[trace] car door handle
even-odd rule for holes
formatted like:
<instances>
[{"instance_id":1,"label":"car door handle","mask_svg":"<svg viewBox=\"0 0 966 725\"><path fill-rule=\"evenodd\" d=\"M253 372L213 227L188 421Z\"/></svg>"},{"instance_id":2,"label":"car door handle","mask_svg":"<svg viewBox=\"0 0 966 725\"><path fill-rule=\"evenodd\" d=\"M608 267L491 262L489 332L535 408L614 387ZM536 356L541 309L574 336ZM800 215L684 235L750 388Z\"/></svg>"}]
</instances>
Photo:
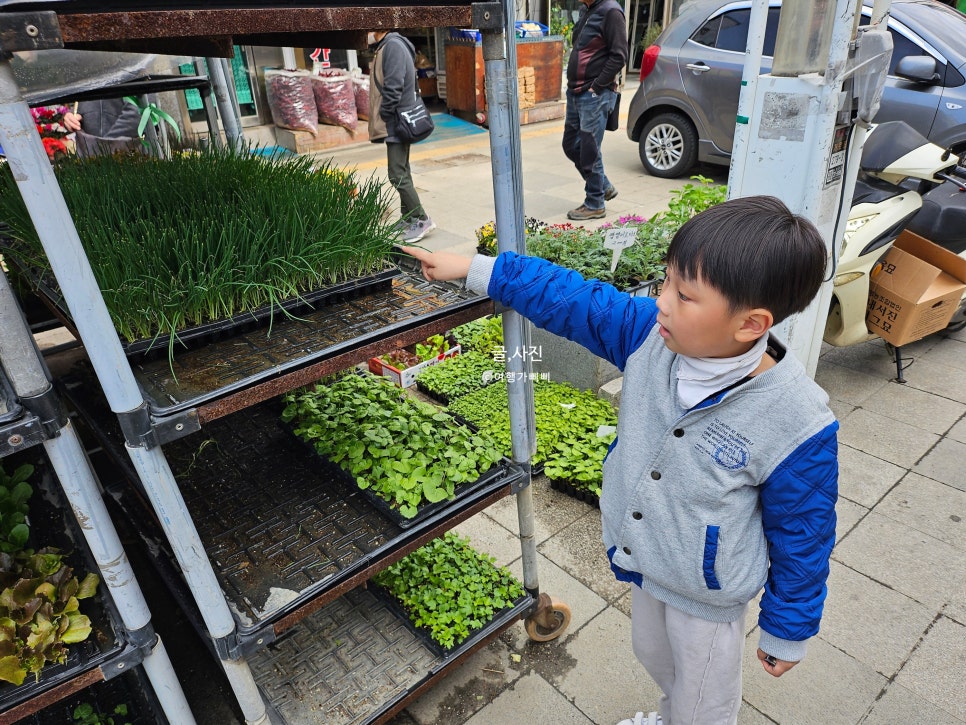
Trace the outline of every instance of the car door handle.
<instances>
[{"instance_id":1,"label":"car door handle","mask_svg":"<svg viewBox=\"0 0 966 725\"><path fill-rule=\"evenodd\" d=\"M698 63L688 63L685 67L689 70L700 73L706 72L712 69L707 65L702 62Z\"/></svg>"}]
</instances>

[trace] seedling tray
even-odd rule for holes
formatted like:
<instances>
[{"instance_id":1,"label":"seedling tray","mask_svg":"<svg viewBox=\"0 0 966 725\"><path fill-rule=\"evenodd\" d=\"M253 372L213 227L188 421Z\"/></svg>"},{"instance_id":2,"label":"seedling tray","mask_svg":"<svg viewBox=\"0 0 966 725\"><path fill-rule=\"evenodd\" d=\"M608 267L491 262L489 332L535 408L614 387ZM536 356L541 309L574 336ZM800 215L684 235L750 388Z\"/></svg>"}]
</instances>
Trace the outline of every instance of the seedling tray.
<instances>
[{"instance_id":1,"label":"seedling tray","mask_svg":"<svg viewBox=\"0 0 966 725\"><path fill-rule=\"evenodd\" d=\"M467 648L494 628L507 621L517 620L528 608L532 601L531 595L526 594L516 600L512 606L496 612L492 619L482 627L472 631L464 641L450 648L444 646L433 638L428 629L415 625L402 603L386 588L369 580L366 585L367 589L401 620L427 648L432 651L439 657L446 659Z\"/></svg>"},{"instance_id":2,"label":"seedling tray","mask_svg":"<svg viewBox=\"0 0 966 725\"><path fill-rule=\"evenodd\" d=\"M21 463L29 463L35 466L34 474L27 480L34 490L28 502L30 528L29 547L35 549L50 545L67 554L65 560L79 580L88 573L96 573L101 579L94 596L81 600L79 610L91 620L92 633L86 640L68 646L68 656L65 665L49 663L41 670L39 682L29 673L21 686L0 681L0 712L8 712L18 706L17 716L31 714L51 701L43 696L53 688L85 675L125 653L126 646L119 636L120 621L107 587L85 542L50 464L39 447L3 459L5 471L12 473Z\"/></svg>"},{"instance_id":3,"label":"seedling tray","mask_svg":"<svg viewBox=\"0 0 966 725\"><path fill-rule=\"evenodd\" d=\"M144 362L161 359L167 361L170 353L194 349L256 330L266 330L280 319L297 317L305 313L371 293L391 289L392 280L402 273L396 265L389 265L386 269L308 292L298 297L284 300L274 305L267 305L223 319L185 328L176 333L173 346L169 351L170 335L161 332L155 337L129 341L120 340L125 356ZM74 335L79 338L76 327L59 286L52 275L20 263L14 254L11 259L21 273L34 285L39 296Z\"/></svg>"},{"instance_id":4,"label":"seedling tray","mask_svg":"<svg viewBox=\"0 0 966 725\"><path fill-rule=\"evenodd\" d=\"M77 707L85 704L90 705L101 718L99 722L108 723L107 717L113 717L116 725L126 724L135 725L168 725L168 721L153 695L150 683L141 668L136 668L119 677L97 683L58 702L31 716L19 721L21 725L64 725L76 722L73 715ZM114 715L114 709L122 704L127 706L127 715Z\"/></svg>"},{"instance_id":5,"label":"seedling tray","mask_svg":"<svg viewBox=\"0 0 966 725\"><path fill-rule=\"evenodd\" d=\"M581 500L599 509L600 502L599 496L584 488L579 487L569 481L548 478L549 484L552 489L558 491L576 499Z\"/></svg>"},{"instance_id":6,"label":"seedling tray","mask_svg":"<svg viewBox=\"0 0 966 725\"><path fill-rule=\"evenodd\" d=\"M303 440L296 435L290 424L281 423L282 427L288 430L292 437L300 443L308 453L319 462L321 469L328 472L330 476L344 480L347 486L355 487L371 505L402 530L409 529L451 505L455 501L468 495L506 476L510 462L506 459L492 467L481 475L476 481L468 482L455 486L453 498L433 503L425 503L417 507L417 514L411 518L404 517L396 508L372 490L359 488L353 476L334 463L316 453L311 443ZM465 424L462 420L452 416L458 423Z\"/></svg>"}]
</instances>

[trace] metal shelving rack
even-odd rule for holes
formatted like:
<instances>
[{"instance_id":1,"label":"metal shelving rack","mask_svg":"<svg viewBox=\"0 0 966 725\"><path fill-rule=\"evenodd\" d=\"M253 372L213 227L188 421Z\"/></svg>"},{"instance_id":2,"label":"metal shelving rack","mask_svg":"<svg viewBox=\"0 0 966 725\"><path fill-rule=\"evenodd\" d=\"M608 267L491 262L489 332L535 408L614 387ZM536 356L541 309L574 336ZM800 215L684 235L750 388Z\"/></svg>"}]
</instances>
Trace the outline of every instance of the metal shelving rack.
<instances>
[{"instance_id":1,"label":"metal shelving rack","mask_svg":"<svg viewBox=\"0 0 966 725\"><path fill-rule=\"evenodd\" d=\"M520 372L509 385L513 457L498 476L410 529L400 530L384 518L368 540L355 539L350 554L331 554L332 568L298 566L297 584L273 586L253 599L238 562L227 562L233 549L245 551L249 566L277 554L256 550L254 538L288 516L297 496L275 511L234 488L222 492L217 508L251 502L258 524L240 532L233 516L204 510L206 482L196 483L183 463L198 435L241 437L252 455L234 461L242 470L232 474L219 464L212 470L238 483L263 456L254 440L271 438L274 397L390 348L412 343L492 310L492 302L444 284L423 282L414 271L406 272L388 289L275 324L270 344L262 339L238 367L225 370L226 350L216 344L175 356L176 381L166 360L132 364L124 354L39 140L11 75L9 63L0 60L0 138L90 362L93 378L67 384L79 407L107 412L93 422L137 486L164 537L157 542L171 553L167 567L187 588L186 609L197 618L226 674L246 723L317 721L323 705L349 722L384 721L434 682L450 666L522 617L532 638L546 641L560 635L569 621L569 609L538 591L529 461L535 445L531 380L524 355L516 356L508 372ZM523 250L522 184L516 86L513 6L500 3L347 7L307 3L299 6L214 2L199 10L168 3L115 6L75 0L0 1L0 51L70 47L225 56L233 44L361 46L366 31L372 28L474 26L483 32L498 236L504 249ZM399 625L398 618L360 586L374 573L511 492L517 499L527 601L505 614L480 637L449 654L433 654ZM273 493L298 485L315 490L327 482L303 464L295 479L284 480L300 463L296 451L286 451L286 465L263 468ZM347 489L336 489L317 509L321 533L331 531L346 507L355 507L360 520L373 515ZM511 311L504 312L505 346L525 350L529 341L521 318ZM214 96L229 97L224 79L212 72ZM281 661L295 662L297 671L281 672ZM78 445L70 461L87 460ZM104 400L83 401L99 388ZM230 115L222 111L231 143ZM377 687L364 693L362 681Z\"/></svg>"},{"instance_id":2,"label":"metal shelving rack","mask_svg":"<svg viewBox=\"0 0 966 725\"><path fill-rule=\"evenodd\" d=\"M61 517L32 515L32 527L39 521L51 529L59 523L68 531L44 531L53 541L63 538L62 550L80 549L87 565L98 571L102 582L95 600L96 615L92 617L101 641L90 641L71 646L67 664L45 666L39 681L0 687L0 724L13 723L96 683L109 680L141 665L149 678L168 722L194 722L165 649L150 623L150 613L102 499L98 483L62 405L48 379L46 370L5 276L0 274L0 427L0 459L35 452L44 493L35 490L33 509L48 510L52 498L62 510ZM73 520L65 513L70 508Z\"/></svg>"}]
</instances>

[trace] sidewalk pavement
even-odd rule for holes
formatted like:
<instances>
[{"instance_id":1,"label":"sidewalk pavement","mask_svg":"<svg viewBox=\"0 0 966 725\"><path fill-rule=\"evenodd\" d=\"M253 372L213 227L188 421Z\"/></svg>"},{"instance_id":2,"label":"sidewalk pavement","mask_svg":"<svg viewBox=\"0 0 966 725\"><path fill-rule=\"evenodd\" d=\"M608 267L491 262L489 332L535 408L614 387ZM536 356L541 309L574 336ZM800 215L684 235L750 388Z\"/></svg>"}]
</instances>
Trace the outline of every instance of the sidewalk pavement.
<instances>
[{"instance_id":1,"label":"sidewalk pavement","mask_svg":"<svg viewBox=\"0 0 966 725\"><path fill-rule=\"evenodd\" d=\"M893 359L881 340L842 349L824 347L816 376L840 421L840 492L837 533L824 620L804 662L779 680L765 674L755 658L757 604L749 610L740 724L785 723L952 725L966 720L966 331L946 336L937 334L904 348L906 385L896 384ZM572 609L570 628L550 643L530 643L520 623L476 654L394 720L394 725L613 724L640 711L655 710L660 692L630 651L629 589L611 577L601 542L599 510L550 489L540 476L533 481L540 588ZM489 135L480 134L416 145L412 152L413 177L425 208L440 228L423 241L430 248L472 253L475 229L494 218ZM549 222L566 222L566 211L582 203L582 182L560 149L561 120L521 127L525 214ZM630 213L648 216L666 207L669 192L688 181L654 179L643 172L636 148L621 129L604 140L605 167L620 196L608 204L608 221ZM515 497L509 497L457 528L521 577L522 571ZM329 153L334 162L385 178L385 151L377 144ZM705 166L700 172L725 184L727 169Z\"/></svg>"}]
</instances>

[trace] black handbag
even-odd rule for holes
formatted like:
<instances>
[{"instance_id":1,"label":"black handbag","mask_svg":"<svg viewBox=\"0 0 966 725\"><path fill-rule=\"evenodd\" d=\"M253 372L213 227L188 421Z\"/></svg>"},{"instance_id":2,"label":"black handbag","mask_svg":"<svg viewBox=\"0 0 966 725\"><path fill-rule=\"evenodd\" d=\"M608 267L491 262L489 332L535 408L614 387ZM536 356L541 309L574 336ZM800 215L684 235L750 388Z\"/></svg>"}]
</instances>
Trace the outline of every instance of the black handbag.
<instances>
[{"instance_id":1,"label":"black handbag","mask_svg":"<svg viewBox=\"0 0 966 725\"><path fill-rule=\"evenodd\" d=\"M619 115L620 109L621 93L617 92L614 106L607 119L605 129L608 131L616 131L619 127Z\"/></svg>"},{"instance_id":2,"label":"black handbag","mask_svg":"<svg viewBox=\"0 0 966 725\"><path fill-rule=\"evenodd\" d=\"M423 140L429 136L435 128L434 122L420 95L416 93L412 104L406 106L400 101L395 110L395 135L404 143L412 144Z\"/></svg>"}]
</instances>

